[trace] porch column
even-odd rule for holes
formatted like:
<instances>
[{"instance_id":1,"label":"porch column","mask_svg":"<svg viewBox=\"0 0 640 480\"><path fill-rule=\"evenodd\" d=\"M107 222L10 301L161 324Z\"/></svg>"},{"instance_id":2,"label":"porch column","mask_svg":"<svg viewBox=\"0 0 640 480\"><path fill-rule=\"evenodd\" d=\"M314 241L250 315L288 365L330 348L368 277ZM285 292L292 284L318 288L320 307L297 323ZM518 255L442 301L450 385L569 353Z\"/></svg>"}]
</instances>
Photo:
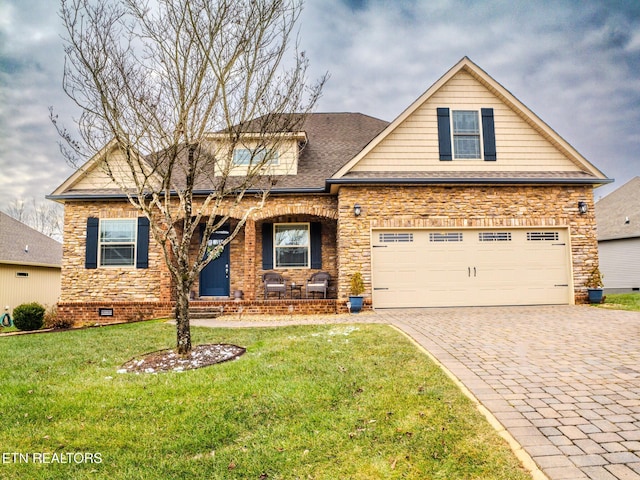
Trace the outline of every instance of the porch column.
<instances>
[{"instance_id":1,"label":"porch column","mask_svg":"<svg viewBox=\"0 0 640 480\"><path fill-rule=\"evenodd\" d=\"M244 244L244 299L252 301L256 299L256 229L255 220L251 219L247 219L244 228L245 239Z\"/></svg>"}]
</instances>

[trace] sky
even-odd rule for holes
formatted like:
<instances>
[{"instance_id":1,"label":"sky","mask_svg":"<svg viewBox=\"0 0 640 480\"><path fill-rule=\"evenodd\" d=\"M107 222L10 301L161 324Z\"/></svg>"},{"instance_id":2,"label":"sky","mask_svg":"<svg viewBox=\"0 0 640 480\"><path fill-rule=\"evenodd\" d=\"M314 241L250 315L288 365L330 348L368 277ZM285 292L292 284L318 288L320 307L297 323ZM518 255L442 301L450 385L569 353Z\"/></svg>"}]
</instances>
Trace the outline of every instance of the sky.
<instances>
[{"instance_id":1,"label":"sky","mask_svg":"<svg viewBox=\"0 0 640 480\"><path fill-rule=\"evenodd\" d=\"M465 55L511 92L615 183L596 189L596 200L640 174L640 0L585 0L307 0L299 25L299 43L311 61L310 80L330 73L316 112L359 112L392 122L397 116ZM11 201L35 199L41 201L74 172L59 152L57 134L48 117L51 105L68 128L79 113L61 89L64 54L57 0L0 0L0 210L6 210Z\"/></svg>"}]
</instances>

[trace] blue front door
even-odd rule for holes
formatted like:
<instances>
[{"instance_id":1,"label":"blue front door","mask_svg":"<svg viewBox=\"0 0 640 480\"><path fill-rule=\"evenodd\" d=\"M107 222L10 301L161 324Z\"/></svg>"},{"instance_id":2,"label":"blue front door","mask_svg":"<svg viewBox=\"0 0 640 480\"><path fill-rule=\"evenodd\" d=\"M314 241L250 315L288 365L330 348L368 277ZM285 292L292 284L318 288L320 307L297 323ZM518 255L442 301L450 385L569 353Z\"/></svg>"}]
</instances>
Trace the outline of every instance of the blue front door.
<instances>
[{"instance_id":1,"label":"blue front door","mask_svg":"<svg viewBox=\"0 0 640 480\"><path fill-rule=\"evenodd\" d=\"M200 273L200 296L229 296L230 291L229 274L230 264L229 245L226 245L220 256L209 263ZM218 245L228 237L229 233L227 226L213 233L208 242L211 247Z\"/></svg>"}]
</instances>

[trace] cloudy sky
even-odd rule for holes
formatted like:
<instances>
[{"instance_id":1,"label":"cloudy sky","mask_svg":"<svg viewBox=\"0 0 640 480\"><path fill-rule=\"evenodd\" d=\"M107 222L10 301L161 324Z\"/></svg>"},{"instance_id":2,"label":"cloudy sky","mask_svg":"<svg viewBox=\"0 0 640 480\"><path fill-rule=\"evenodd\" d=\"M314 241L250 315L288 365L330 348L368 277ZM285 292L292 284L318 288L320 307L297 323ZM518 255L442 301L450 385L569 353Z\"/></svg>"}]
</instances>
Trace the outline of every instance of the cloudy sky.
<instances>
[{"instance_id":1,"label":"cloudy sky","mask_svg":"<svg viewBox=\"0 0 640 480\"><path fill-rule=\"evenodd\" d=\"M360 112L391 121L462 57L469 57L531 109L616 183L596 190L596 199L640 174L640 3L636 0L322 0L307 0L300 26L301 45L311 59L311 76L317 78L327 71L331 76L317 110ZM52 106L69 127L77 112L61 90L63 55L57 0L0 0L0 209L5 209L13 199L43 199L73 172L59 153L56 133L48 118L48 106Z\"/></svg>"}]
</instances>

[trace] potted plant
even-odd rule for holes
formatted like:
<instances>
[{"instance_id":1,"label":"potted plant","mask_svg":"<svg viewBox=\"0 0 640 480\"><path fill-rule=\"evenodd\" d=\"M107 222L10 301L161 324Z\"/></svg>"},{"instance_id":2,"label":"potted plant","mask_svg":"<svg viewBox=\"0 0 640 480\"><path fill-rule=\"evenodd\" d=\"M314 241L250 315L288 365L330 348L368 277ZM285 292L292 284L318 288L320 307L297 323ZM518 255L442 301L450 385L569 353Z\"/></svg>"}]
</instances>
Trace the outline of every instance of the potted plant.
<instances>
[{"instance_id":1,"label":"potted plant","mask_svg":"<svg viewBox=\"0 0 640 480\"><path fill-rule=\"evenodd\" d=\"M602 303L603 299L603 277L598 267L595 267L592 271L585 284L587 288L588 292L588 299L590 303Z\"/></svg>"},{"instance_id":2,"label":"potted plant","mask_svg":"<svg viewBox=\"0 0 640 480\"><path fill-rule=\"evenodd\" d=\"M364 291L364 282L362 276L360 272L355 272L351 278L350 287L350 291L351 295L349 297L350 311L353 313L358 313L362 310L363 300L362 294Z\"/></svg>"}]
</instances>

